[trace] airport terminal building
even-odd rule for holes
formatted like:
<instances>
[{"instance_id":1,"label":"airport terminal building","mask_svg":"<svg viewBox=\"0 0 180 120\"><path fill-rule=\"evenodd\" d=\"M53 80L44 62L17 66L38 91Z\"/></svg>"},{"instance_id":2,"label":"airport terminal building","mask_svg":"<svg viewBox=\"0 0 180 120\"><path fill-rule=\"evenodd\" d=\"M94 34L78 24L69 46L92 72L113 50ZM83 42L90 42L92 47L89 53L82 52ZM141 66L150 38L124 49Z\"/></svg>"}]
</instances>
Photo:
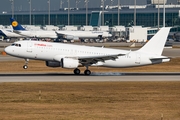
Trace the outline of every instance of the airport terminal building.
<instances>
[{"instance_id":1,"label":"airport terminal building","mask_svg":"<svg viewBox=\"0 0 180 120\"><path fill-rule=\"evenodd\" d=\"M86 25L95 26L99 26L103 25L110 26L117 26L118 24L122 26L126 26L126 27L135 25L139 26L148 27L157 27L158 23L158 14L159 16L159 25L162 26L163 24L163 5L149 4L151 5L131 6L107 6L103 8L105 9L99 8L90 8L87 10L84 8L75 9L71 9L70 8L69 13L67 9L62 9L58 10L50 11L50 15L48 11L31 11L31 17L30 16L30 12L28 11L15 11L14 14L14 18L19 21L19 23L26 25L48 25L49 23L52 25L73 25L82 26ZM180 5L175 5L171 4L169 5L165 5L165 25L168 26L179 26L180 24ZM10 25L9 18L13 16L11 12L6 12L8 13L1 13L0 16L0 24L3 25ZM89 24L86 24L86 17L87 19L87 23ZM119 18L119 23L118 20L118 16ZM30 23L30 18L31 18L31 22ZM68 23L68 19L69 17L69 21ZM49 20L50 17L50 22Z\"/></svg>"}]
</instances>

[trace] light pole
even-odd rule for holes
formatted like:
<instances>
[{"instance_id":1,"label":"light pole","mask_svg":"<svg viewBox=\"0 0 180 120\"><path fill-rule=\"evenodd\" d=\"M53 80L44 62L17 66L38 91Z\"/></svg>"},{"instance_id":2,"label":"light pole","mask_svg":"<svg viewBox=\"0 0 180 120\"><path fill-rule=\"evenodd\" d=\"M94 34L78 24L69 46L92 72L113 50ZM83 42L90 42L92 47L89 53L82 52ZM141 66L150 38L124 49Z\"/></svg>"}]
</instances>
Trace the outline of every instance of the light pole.
<instances>
[{"instance_id":1,"label":"light pole","mask_svg":"<svg viewBox=\"0 0 180 120\"><path fill-rule=\"evenodd\" d=\"M48 2L48 25L50 25L50 0L48 0L47 4Z\"/></svg>"},{"instance_id":2,"label":"light pole","mask_svg":"<svg viewBox=\"0 0 180 120\"><path fill-rule=\"evenodd\" d=\"M69 0L67 1L68 3L68 26L70 23L70 1Z\"/></svg>"},{"instance_id":3,"label":"light pole","mask_svg":"<svg viewBox=\"0 0 180 120\"><path fill-rule=\"evenodd\" d=\"M113 6L113 4L114 0L110 0L111 2L111 6Z\"/></svg>"},{"instance_id":4,"label":"light pole","mask_svg":"<svg viewBox=\"0 0 180 120\"><path fill-rule=\"evenodd\" d=\"M118 27L120 24L120 9L119 11L120 5L120 0L118 0Z\"/></svg>"},{"instance_id":5,"label":"light pole","mask_svg":"<svg viewBox=\"0 0 180 120\"><path fill-rule=\"evenodd\" d=\"M11 4L12 16L13 19L14 17L14 0L10 0Z\"/></svg>"},{"instance_id":6,"label":"light pole","mask_svg":"<svg viewBox=\"0 0 180 120\"><path fill-rule=\"evenodd\" d=\"M134 6L135 4L134 9L134 26L136 26L136 0L134 0Z\"/></svg>"},{"instance_id":7,"label":"light pole","mask_svg":"<svg viewBox=\"0 0 180 120\"><path fill-rule=\"evenodd\" d=\"M62 9L62 6L64 2L62 1L64 0L60 0L60 9Z\"/></svg>"},{"instance_id":8,"label":"light pole","mask_svg":"<svg viewBox=\"0 0 180 120\"><path fill-rule=\"evenodd\" d=\"M31 0L29 0L29 23L31 26Z\"/></svg>"},{"instance_id":9,"label":"light pole","mask_svg":"<svg viewBox=\"0 0 180 120\"><path fill-rule=\"evenodd\" d=\"M102 26L104 26L104 1L106 0L101 0L102 10Z\"/></svg>"},{"instance_id":10,"label":"light pole","mask_svg":"<svg viewBox=\"0 0 180 120\"><path fill-rule=\"evenodd\" d=\"M78 5L80 2L80 0L75 0L76 4L76 10L78 10Z\"/></svg>"},{"instance_id":11,"label":"light pole","mask_svg":"<svg viewBox=\"0 0 180 120\"><path fill-rule=\"evenodd\" d=\"M165 0L163 0L163 27L165 27Z\"/></svg>"},{"instance_id":12,"label":"light pole","mask_svg":"<svg viewBox=\"0 0 180 120\"><path fill-rule=\"evenodd\" d=\"M88 2L90 1L86 0L85 0L86 12L86 27L88 24Z\"/></svg>"},{"instance_id":13,"label":"light pole","mask_svg":"<svg viewBox=\"0 0 180 120\"><path fill-rule=\"evenodd\" d=\"M159 0L158 1L158 31L159 29L159 22L160 18L159 13Z\"/></svg>"}]
</instances>

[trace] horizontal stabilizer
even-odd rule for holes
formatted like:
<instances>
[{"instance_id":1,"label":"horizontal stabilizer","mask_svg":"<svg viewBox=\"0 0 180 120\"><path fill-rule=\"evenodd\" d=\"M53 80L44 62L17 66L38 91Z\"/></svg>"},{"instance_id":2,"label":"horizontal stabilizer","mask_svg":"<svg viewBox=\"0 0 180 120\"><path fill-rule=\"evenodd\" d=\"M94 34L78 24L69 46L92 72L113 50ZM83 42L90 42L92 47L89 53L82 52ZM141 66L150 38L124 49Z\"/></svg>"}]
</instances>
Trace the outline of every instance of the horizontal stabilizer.
<instances>
[{"instance_id":1,"label":"horizontal stabilizer","mask_svg":"<svg viewBox=\"0 0 180 120\"><path fill-rule=\"evenodd\" d=\"M170 58L165 56L159 56L161 57L156 57L150 58L150 59L153 64L165 62L169 62L170 60Z\"/></svg>"}]
</instances>

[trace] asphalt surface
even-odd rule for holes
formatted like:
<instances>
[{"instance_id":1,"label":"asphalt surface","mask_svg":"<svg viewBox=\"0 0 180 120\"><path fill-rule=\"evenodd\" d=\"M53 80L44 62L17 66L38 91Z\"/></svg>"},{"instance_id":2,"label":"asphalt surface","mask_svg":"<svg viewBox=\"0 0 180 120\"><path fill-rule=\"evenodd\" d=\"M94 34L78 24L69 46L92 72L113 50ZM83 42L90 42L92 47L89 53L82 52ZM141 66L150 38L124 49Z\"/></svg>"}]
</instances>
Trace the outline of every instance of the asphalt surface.
<instances>
[{"instance_id":1,"label":"asphalt surface","mask_svg":"<svg viewBox=\"0 0 180 120\"><path fill-rule=\"evenodd\" d=\"M89 76L79 75L79 76L71 74L66 74L60 73L62 74L56 73L50 73L32 74L25 74L15 73L13 74L0 74L0 83L5 82L106 82L110 81L114 82L117 81L121 82L136 81L180 81L180 73L157 73L159 74L153 73L126 73L91 73L93 74Z\"/></svg>"}]
</instances>

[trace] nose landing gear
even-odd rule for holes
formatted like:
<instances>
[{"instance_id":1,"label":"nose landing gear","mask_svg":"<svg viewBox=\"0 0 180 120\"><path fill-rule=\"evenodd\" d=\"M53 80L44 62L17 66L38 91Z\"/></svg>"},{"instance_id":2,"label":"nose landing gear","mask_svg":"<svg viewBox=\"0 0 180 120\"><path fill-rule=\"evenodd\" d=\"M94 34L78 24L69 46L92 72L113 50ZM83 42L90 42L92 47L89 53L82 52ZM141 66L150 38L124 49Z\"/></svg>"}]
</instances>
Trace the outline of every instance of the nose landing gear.
<instances>
[{"instance_id":1,"label":"nose landing gear","mask_svg":"<svg viewBox=\"0 0 180 120\"><path fill-rule=\"evenodd\" d=\"M25 69L29 68L28 67L28 65L29 59L25 59L25 65L22 67Z\"/></svg>"}]
</instances>

